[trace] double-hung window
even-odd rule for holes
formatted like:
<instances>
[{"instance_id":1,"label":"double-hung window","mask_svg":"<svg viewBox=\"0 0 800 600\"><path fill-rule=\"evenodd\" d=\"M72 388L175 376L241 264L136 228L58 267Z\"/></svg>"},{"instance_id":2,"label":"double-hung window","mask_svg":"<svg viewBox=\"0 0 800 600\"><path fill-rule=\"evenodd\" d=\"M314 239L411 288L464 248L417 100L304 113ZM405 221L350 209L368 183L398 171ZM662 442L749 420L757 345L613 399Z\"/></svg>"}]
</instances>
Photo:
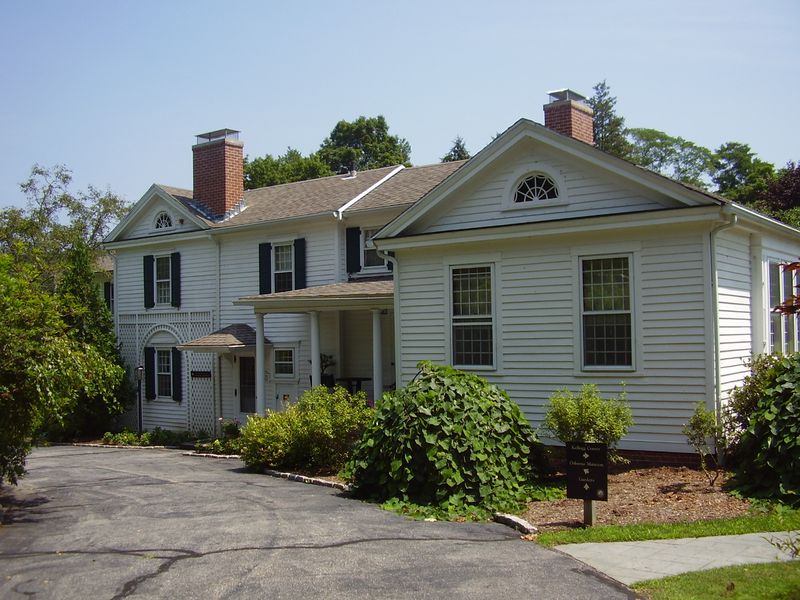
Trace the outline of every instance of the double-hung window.
<instances>
[{"instance_id":1,"label":"double-hung window","mask_svg":"<svg viewBox=\"0 0 800 600\"><path fill-rule=\"evenodd\" d=\"M171 397L173 393L172 372L172 354L170 350L165 350L157 349L156 354L157 392L159 397Z\"/></svg>"},{"instance_id":2,"label":"double-hung window","mask_svg":"<svg viewBox=\"0 0 800 600\"><path fill-rule=\"evenodd\" d=\"M294 274L293 245L289 243L287 244L276 244L273 248L273 256L274 292L281 292L293 290Z\"/></svg>"},{"instance_id":3,"label":"double-hung window","mask_svg":"<svg viewBox=\"0 0 800 600\"><path fill-rule=\"evenodd\" d=\"M276 348L274 351L274 373L276 378L289 378L293 376L295 371L294 358L294 350L291 348Z\"/></svg>"},{"instance_id":4,"label":"double-hung window","mask_svg":"<svg viewBox=\"0 0 800 600\"><path fill-rule=\"evenodd\" d=\"M369 243L371 239L378 231L378 229L363 229L361 232L361 238L362 258L361 256L362 271L377 271L386 269L386 262L384 258L379 257L376 249Z\"/></svg>"},{"instance_id":5,"label":"double-hung window","mask_svg":"<svg viewBox=\"0 0 800 600\"><path fill-rule=\"evenodd\" d=\"M475 266L451 267L452 363L456 366L477 366L490 367L494 365L494 326L492 292L492 267L488 264Z\"/></svg>"},{"instance_id":6,"label":"double-hung window","mask_svg":"<svg viewBox=\"0 0 800 600\"><path fill-rule=\"evenodd\" d=\"M582 366L588 369L633 369L633 326L631 276L631 259L629 255L585 258L580 259L581 292Z\"/></svg>"},{"instance_id":7,"label":"double-hung window","mask_svg":"<svg viewBox=\"0 0 800 600\"><path fill-rule=\"evenodd\" d=\"M171 263L170 256L160 256L155 258L155 282L156 304L171 304Z\"/></svg>"},{"instance_id":8,"label":"double-hung window","mask_svg":"<svg viewBox=\"0 0 800 600\"><path fill-rule=\"evenodd\" d=\"M792 271L785 271L781 262L771 260L768 267L769 311L769 351L775 353L791 353L800 349L800 335L796 315L786 315L773 311L774 308L794 295L797 286L800 281L800 277Z\"/></svg>"}]
</instances>

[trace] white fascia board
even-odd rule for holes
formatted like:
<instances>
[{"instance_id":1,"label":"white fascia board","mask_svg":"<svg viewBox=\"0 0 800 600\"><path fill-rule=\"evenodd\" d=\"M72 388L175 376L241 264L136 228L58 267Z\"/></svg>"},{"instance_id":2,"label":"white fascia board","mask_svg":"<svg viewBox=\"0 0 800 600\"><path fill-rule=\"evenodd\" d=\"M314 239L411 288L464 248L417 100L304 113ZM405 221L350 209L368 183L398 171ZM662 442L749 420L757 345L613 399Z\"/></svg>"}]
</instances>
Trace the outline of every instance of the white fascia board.
<instances>
[{"instance_id":1,"label":"white fascia board","mask_svg":"<svg viewBox=\"0 0 800 600\"><path fill-rule=\"evenodd\" d=\"M403 164L394 169L389 173L353 198L336 210L334 214L337 218L341 219L344 212L355 204L386 181L405 168Z\"/></svg>"},{"instance_id":2,"label":"white fascia board","mask_svg":"<svg viewBox=\"0 0 800 600\"><path fill-rule=\"evenodd\" d=\"M779 233L791 237L796 238L800 237L800 231L796 228L746 207L735 203L731 203L730 208L731 212L739 216L744 220L772 232Z\"/></svg>"},{"instance_id":3,"label":"white fascia board","mask_svg":"<svg viewBox=\"0 0 800 600\"><path fill-rule=\"evenodd\" d=\"M152 184L145 194L135 203L131 209L108 235L104 240L105 244L113 243L124 231L130 224L136 220L139 216L153 201L157 197L165 202L187 219L201 229L205 230L209 228L205 222L197 218L194 214L187 210L184 205L173 197L157 184Z\"/></svg>"},{"instance_id":4,"label":"white fascia board","mask_svg":"<svg viewBox=\"0 0 800 600\"><path fill-rule=\"evenodd\" d=\"M533 223L528 223L462 230L447 231L395 238L386 238L373 241L379 250L384 251L468 243L498 241L523 238L579 234L580 233L604 232L652 226L699 222L715 223L724 221L722 208L716 206L703 206L638 213L618 214L596 217Z\"/></svg>"},{"instance_id":5,"label":"white fascia board","mask_svg":"<svg viewBox=\"0 0 800 600\"><path fill-rule=\"evenodd\" d=\"M211 240L211 231L206 230L204 231L195 231L184 233L169 234L156 236L151 236L115 242L103 242L102 247L109 250L127 248L142 247L167 244L174 245L175 243L201 239Z\"/></svg>"},{"instance_id":6,"label":"white fascia board","mask_svg":"<svg viewBox=\"0 0 800 600\"><path fill-rule=\"evenodd\" d=\"M520 119L472 158L467 163L401 215L376 234L375 239L385 238L398 235L410 225L435 207L445 197L464 185L505 152L524 138L530 138L644 187L682 202L688 206L720 206L723 202L687 188L682 185L656 173L641 168L600 151L589 145L554 132L541 125L526 119Z\"/></svg>"}]
</instances>

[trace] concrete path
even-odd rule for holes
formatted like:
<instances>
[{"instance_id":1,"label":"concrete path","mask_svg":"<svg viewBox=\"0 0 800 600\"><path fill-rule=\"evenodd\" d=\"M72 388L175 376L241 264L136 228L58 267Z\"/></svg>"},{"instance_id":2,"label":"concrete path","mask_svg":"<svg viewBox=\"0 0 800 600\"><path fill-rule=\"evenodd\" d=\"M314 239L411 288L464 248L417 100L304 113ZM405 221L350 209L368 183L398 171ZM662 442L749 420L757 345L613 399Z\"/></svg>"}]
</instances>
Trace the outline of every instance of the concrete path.
<instances>
[{"instance_id":1,"label":"concrete path","mask_svg":"<svg viewBox=\"0 0 800 600\"><path fill-rule=\"evenodd\" d=\"M576 558L626 585L649 579L655 579L687 572L705 570L725 566L790 560L791 556L769 543L770 539L785 539L790 533L784 532L737 535L635 542L585 543L555 546L556 549Z\"/></svg>"},{"instance_id":2,"label":"concrete path","mask_svg":"<svg viewBox=\"0 0 800 600\"><path fill-rule=\"evenodd\" d=\"M55 447L35 450L28 460L29 475L15 488L1 490L0 503L6 508L0 532L0 599L41 599L208 598L472 598L619 599L635 597L627 588L569 556L524 541L510 528L494 523L452 523L411 521L356 500L344 498L335 490L244 472L238 460L199 459L168 450Z\"/></svg>"}]
</instances>

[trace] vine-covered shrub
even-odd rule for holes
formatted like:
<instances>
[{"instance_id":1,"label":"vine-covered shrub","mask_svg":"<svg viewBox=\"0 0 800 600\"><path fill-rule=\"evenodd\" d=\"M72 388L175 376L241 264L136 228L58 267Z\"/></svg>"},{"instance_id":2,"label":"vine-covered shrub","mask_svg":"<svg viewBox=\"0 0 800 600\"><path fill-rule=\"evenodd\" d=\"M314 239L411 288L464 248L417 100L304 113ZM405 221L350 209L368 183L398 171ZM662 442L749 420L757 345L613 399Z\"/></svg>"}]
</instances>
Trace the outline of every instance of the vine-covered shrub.
<instances>
[{"instance_id":1,"label":"vine-covered shrub","mask_svg":"<svg viewBox=\"0 0 800 600\"><path fill-rule=\"evenodd\" d=\"M367 406L365 392L359 392L353 395L339 385L330 391L324 386L319 386L304 393L295 404L288 405L283 412L270 412L265 416L249 417L239 439L241 457L248 466L335 472L339 470L349 457L351 449L372 417L372 409Z\"/></svg>"},{"instance_id":2,"label":"vine-covered shrub","mask_svg":"<svg viewBox=\"0 0 800 600\"><path fill-rule=\"evenodd\" d=\"M585 384L577 395L565 388L554 392L549 399L549 406L543 424L543 430L554 438L564 442L590 442L607 444L609 451L609 458L614 462L625 462L616 452L617 444L633 424L631 409L627 403L624 389L617 398L602 399L596 384Z\"/></svg>"},{"instance_id":3,"label":"vine-covered shrub","mask_svg":"<svg viewBox=\"0 0 800 600\"><path fill-rule=\"evenodd\" d=\"M746 376L741 386L735 388L731 393L724 417L724 422L726 441L729 446L735 445L741 433L749 426L751 416L757 408L759 401L763 396L765 390L772 385L772 380L775 375L773 369L780 360L780 355L772 354L754 356L747 365L750 369L750 374Z\"/></svg>"},{"instance_id":4,"label":"vine-covered shrub","mask_svg":"<svg viewBox=\"0 0 800 600\"><path fill-rule=\"evenodd\" d=\"M478 376L428 362L422 362L417 365L421 372L407 387L392 394L387 394L377 403L375 417L365 432L345 470L345 474L351 478L356 496L381 501L391 499L438 507L449 513L457 512L464 507L476 506L492 510L507 510L525 497L525 488L544 467L543 450L519 408L503 391Z\"/></svg>"},{"instance_id":5,"label":"vine-covered shrub","mask_svg":"<svg viewBox=\"0 0 800 600\"><path fill-rule=\"evenodd\" d=\"M800 504L800 352L791 355L776 357L759 375L760 389L746 427L740 436L734 450L734 485L745 495L775 498L793 504Z\"/></svg>"}]
</instances>

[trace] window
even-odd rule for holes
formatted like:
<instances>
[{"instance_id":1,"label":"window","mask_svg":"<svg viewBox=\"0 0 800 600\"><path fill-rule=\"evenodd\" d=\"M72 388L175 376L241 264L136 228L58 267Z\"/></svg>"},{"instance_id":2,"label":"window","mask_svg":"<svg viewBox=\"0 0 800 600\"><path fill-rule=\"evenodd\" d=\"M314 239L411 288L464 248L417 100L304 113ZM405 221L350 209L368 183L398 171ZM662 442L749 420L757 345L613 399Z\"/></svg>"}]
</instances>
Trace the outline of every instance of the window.
<instances>
[{"instance_id":1,"label":"window","mask_svg":"<svg viewBox=\"0 0 800 600\"><path fill-rule=\"evenodd\" d=\"M169 256L163 256L155 258L155 295L157 304L171 304L171 261Z\"/></svg>"},{"instance_id":2,"label":"window","mask_svg":"<svg viewBox=\"0 0 800 600\"><path fill-rule=\"evenodd\" d=\"M290 348L276 348L274 351L274 373L276 377L282 377L284 378L293 376L295 371L294 364L294 350Z\"/></svg>"},{"instance_id":3,"label":"window","mask_svg":"<svg viewBox=\"0 0 800 600\"><path fill-rule=\"evenodd\" d=\"M109 310L113 316L114 310L114 286L113 282L104 282L103 287L103 292L105 303Z\"/></svg>"},{"instance_id":4,"label":"window","mask_svg":"<svg viewBox=\"0 0 800 600\"><path fill-rule=\"evenodd\" d=\"M156 352L157 395L160 397L171 397L173 388L172 381L172 369L171 350L158 350Z\"/></svg>"},{"instance_id":5,"label":"window","mask_svg":"<svg viewBox=\"0 0 800 600\"><path fill-rule=\"evenodd\" d=\"M256 413L256 386L255 363L255 358L250 356L243 356L239 358L239 384L240 406L240 412L245 413Z\"/></svg>"},{"instance_id":6,"label":"window","mask_svg":"<svg viewBox=\"0 0 800 600\"><path fill-rule=\"evenodd\" d=\"M630 257L626 256L581 259L581 293L583 368L596 368L633 367L632 318L631 300Z\"/></svg>"},{"instance_id":7,"label":"window","mask_svg":"<svg viewBox=\"0 0 800 600\"><path fill-rule=\"evenodd\" d=\"M172 220L170 216L165 212L160 212L157 216L155 222L155 229L165 229L172 228Z\"/></svg>"},{"instance_id":8,"label":"window","mask_svg":"<svg viewBox=\"0 0 800 600\"><path fill-rule=\"evenodd\" d=\"M452 356L453 366L494 366L494 337L492 295L492 268L488 265L465 267L452 267L451 272L452 312Z\"/></svg>"},{"instance_id":9,"label":"window","mask_svg":"<svg viewBox=\"0 0 800 600\"><path fill-rule=\"evenodd\" d=\"M550 177L544 174L534 174L523 180L517 187L514 198L515 203L523 203L539 201L556 200L559 196L558 188L554 180Z\"/></svg>"},{"instance_id":10,"label":"window","mask_svg":"<svg viewBox=\"0 0 800 600\"><path fill-rule=\"evenodd\" d=\"M796 287L800 281L797 275L791 271L784 271L783 266L780 262L771 260L768 267L769 287L769 352L790 353L800 350L800 335L796 315L785 315L771 311L775 307L794 295Z\"/></svg>"},{"instance_id":11,"label":"window","mask_svg":"<svg viewBox=\"0 0 800 600\"><path fill-rule=\"evenodd\" d=\"M361 231L361 258L362 270L386 270L386 261L378 256L377 250L373 247L368 249L367 245L368 241L377 233L378 229L365 229Z\"/></svg>"},{"instance_id":12,"label":"window","mask_svg":"<svg viewBox=\"0 0 800 600\"><path fill-rule=\"evenodd\" d=\"M273 254L274 292L278 292L289 291L293 289L294 270L293 257L293 244L274 245Z\"/></svg>"}]
</instances>

